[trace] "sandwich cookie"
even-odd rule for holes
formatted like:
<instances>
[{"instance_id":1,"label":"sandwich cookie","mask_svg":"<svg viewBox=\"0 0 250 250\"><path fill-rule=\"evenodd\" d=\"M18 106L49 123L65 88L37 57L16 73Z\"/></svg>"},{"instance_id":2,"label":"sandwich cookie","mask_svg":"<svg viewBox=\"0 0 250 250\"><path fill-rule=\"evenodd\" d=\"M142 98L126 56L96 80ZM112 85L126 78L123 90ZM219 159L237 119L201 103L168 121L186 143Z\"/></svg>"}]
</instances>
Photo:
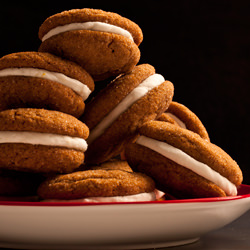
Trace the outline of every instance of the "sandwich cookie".
<instances>
[{"instance_id":1,"label":"sandwich cookie","mask_svg":"<svg viewBox=\"0 0 250 250\"><path fill-rule=\"evenodd\" d=\"M154 194L155 185L154 181L149 177L142 173L127 172L122 170L116 170L106 169L100 170L92 170L80 171L68 174L55 176L47 179L38 187L38 196L45 201L59 201L92 202L124 202L147 201L155 200L155 192Z\"/></svg>"},{"instance_id":2,"label":"sandwich cookie","mask_svg":"<svg viewBox=\"0 0 250 250\"><path fill-rule=\"evenodd\" d=\"M139 26L130 20L115 13L107 12L101 10L84 8L86 9L74 9L56 14L47 18L40 27L39 32L39 37L42 42L38 51L48 52L66 58L79 64L91 74L95 81L104 79L130 71L138 62L140 58L140 52L138 47L143 39L143 35Z\"/></svg>"},{"instance_id":3,"label":"sandwich cookie","mask_svg":"<svg viewBox=\"0 0 250 250\"><path fill-rule=\"evenodd\" d=\"M134 170L146 173L154 179L158 188L163 191L172 195L177 198L198 198L224 196L233 196L237 195L237 187L242 183L242 172L237 164L227 153L217 146L203 139L197 134L193 132L171 124L166 122L156 121L151 121L144 124L139 130L140 136L134 144L129 144L126 148L125 152L126 158L129 164Z\"/></svg>"},{"instance_id":4,"label":"sandwich cookie","mask_svg":"<svg viewBox=\"0 0 250 250\"><path fill-rule=\"evenodd\" d=\"M0 111L15 108L43 108L60 111L77 117L81 116L84 111L85 105L85 101L94 89L94 83L92 78L83 68L76 64L67 60L62 59L49 53L29 52L20 52L7 55L0 59Z\"/></svg>"},{"instance_id":5,"label":"sandwich cookie","mask_svg":"<svg viewBox=\"0 0 250 250\"><path fill-rule=\"evenodd\" d=\"M174 89L173 84L165 80L163 76L155 73L155 68L145 63L134 68L132 72L118 77L99 93L86 105L86 109L81 119L90 128L90 135L87 142L89 146L86 155L86 163L97 164L108 160L119 154L127 143L133 141L138 134L138 129L145 122L156 119L160 115L167 109L172 100Z\"/></svg>"},{"instance_id":6,"label":"sandwich cookie","mask_svg":"<svg viewBox=\"0 0 250 250\"><path fill-rule=\"evenodd\" d=\"M79 167L84 161L84 153L87 148L86 138L88 137L89 131L87 126L74 117L57 111L51 111L39 109L14 109L0 112L0 168L12 170L25 171L39 173L68 173Z\"/></svg>"},{"instance_id":7,"label":"sandwich cookie","mask_svg":"<svg viewBox=\"0 0 250 250\"><path fill-rule=\"evenodd\" d=\"M178 126L182 127L182 128L190 130L198 134L204 139L208 141L210 141L208 133L205 127L199 118L192 111L182 104L181 104L177 102L172 102L168 108L158 119L160 121L164 121L169 122Z\"/></svg>"},{"instance_id":8,"label":"sandwich cookie","mask_svg":"<svg viewBox=\"0 0 250 250\"><path fill-rule=\"evenodd\" d=\"M88 169L92 170L121 170L129 172L133 172L132 168L129 166L128 162L124 160L120 160L115 158L116 159L112 159L106 162L102 163L98 165L93 166ZM156 189L154 191L156 199L157 200L164 200L164 195L166 194L161 191Z\"/></svg>"}]
</instances>

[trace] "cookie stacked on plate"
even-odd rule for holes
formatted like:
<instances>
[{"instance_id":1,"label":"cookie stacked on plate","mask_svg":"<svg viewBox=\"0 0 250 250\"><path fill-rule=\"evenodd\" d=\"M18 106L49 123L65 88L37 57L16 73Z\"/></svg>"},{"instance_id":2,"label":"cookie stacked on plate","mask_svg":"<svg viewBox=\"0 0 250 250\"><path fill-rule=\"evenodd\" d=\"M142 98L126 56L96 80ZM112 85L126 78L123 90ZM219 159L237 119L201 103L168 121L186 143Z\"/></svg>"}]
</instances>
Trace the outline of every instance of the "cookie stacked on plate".
<instances>
[{"instance_id":1,"label":"cookie stacked on plate","mask_svg":"<svg viewBox=\"0 0 250 250\"><path fill-rule=\"evenodd\" d=\"M13 195L27 195L36 194L37 185L32 185L28 193L27 188L22 192L22 187L28 185L28 183L37 183L44 178L40 177L45 174L58 173L68 173L79 167L84 161L84 153L87 148L86 140L89 134L89 130L87 126L77 119L83 114L85 107L85 101L94 89L94 82L91 76L81 67L77 64L48 53L36 52L20 52L4 56L0 60L0 94L1 98L0 105L0 124L0 165L4 172L0 174L0 178L3 178L2 183L8 183L0 190L0 195L10 194L8 186L12 183L13 187ZM13 182L11 181L13 175Z\"/></svg>"},{"instance_id":2,"label":"cookie stacked on plate","mask_svg":"<svg viewBox=\"0 0 250 250\"><path fill-rule=\"evenodd\" d=\"M143 35L139 26L130 20L117 14L93 9L75 9L56 14L46 19L40 27L39 32L41 44L37 52L23 52L7 55L0 59L0 169L5 172L12 171L16 174L40 176L33 189L41 199L50 200L106 201L143 201L156 199L156 188L180 198L235 195L237 186L242 182L242 174L237 164L222 150L211 143L205 127L194 113L181 104L172 101L175 87L161 75L155 72L155 68L148 64L137 65L140 58L139 46L143 39ZM179 151L174 159L166 153L164 143L171 145L173 151ZM4 173L6 182L11 183L11 175ZM113 160L120 155L128 161ZM178 161L182 156L192 160ZM11 191L7 192L0 195L11 195ZM37 190L37 186L45 179ZM90 96L95 87L96 91Z\"/></svg>"}]
</instances>

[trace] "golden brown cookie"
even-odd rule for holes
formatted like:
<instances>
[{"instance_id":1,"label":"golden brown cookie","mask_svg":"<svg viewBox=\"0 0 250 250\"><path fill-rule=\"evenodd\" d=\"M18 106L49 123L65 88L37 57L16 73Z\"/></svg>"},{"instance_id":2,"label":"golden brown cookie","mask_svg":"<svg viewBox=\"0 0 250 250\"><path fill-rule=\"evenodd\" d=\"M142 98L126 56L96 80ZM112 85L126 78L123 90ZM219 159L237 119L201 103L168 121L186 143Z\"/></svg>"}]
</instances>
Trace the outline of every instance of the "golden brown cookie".
<instances>
[{"instance_id":1,"label":"golden brown cookie","mask_svg":"<svg viewBox=\"0 0 250 250\"><path fill-rule=\"evenodd\" d=\"M86 125L74 117L57 111L51 111L39 109L14 109L0 112L0 168L12 170L26 171L40 173L49 173L53 172L62 173L68 173L79 167L84 161L84 153L87 148L87 144L85 140L88 137L89 131Z\"/></svg>"},{"instance_id":2,"label":"golden brown cookie","mask_svg":"<svg viewBox=\"0 0 250 250\"><path fill-rule=\"evenodd\" d=\"M242 172L237 164L227 153L217 146L203 139L195 133L186 129L181 128L172 124L160 121L151 121L144 124L139 130L140 136L134 144L129 144L126 148L125 155L129 164L134 170L143 172L152 177L155 181L159 189L171 194L177 198L200 198L204 197L229 196L237 194L237 187L242 183Z\"/></svg>"},{"instance_id":3,"label":"golden brown cookie","mask_svg":"<svg viewBox=\"0 0 250 250\"><path fill-rule=\"evenodd\" d=\"M56 14L47 18L40 27L39 32L39 37L42 43L38 51L48 52L68 59L72 61L76 62L84 68L93 76L94 80L103 80L109 77L130 71L138 62L140 58L140 52L138 47L143 38L142 32L139 26L130 20L115 13L107 12L101 10L84 8L86 9L74 9Z\"/></svg>"},{"instance_id":4,"label":"golden brown cookie","mask_svg":"<svg viewBox=\"0 0 250 250\"><path fill-rule=\"evenodd\" d=\"M100 170L92 170L80 171L68 174L59 175L49 178L42 183L38 189L38 194L42 199L69 200L84 199L79 201L85 202L90 201L136 201L142 201L155 199L154 191L155 185L152 179L144 174L124 171L120 170L112 170L108 169L104 170L98 169Z\"/></svg>"},{"instance_id":5,"label":"golden brown cookie","mask_svg":"<svg viewBox=\"0 0 250 250\"><path fill-rule=\"evenodd\" d=\"M83 114L85 106L84 100L85 101L94 89L94 83L91 77L83 68L76 64L67 60L62 59L49 53L33 52L19 52L4 56L0 60L0 111L13 108L43 108L60 111L78 117Z\"/></svg>"},{"instance_id":6,"label":"golden brown cookie","mask_svg":"<svg viewBox=\"0 0 250 250\"><path fill-rule=\"evenodd\" d=\"M94 164L103 162L108 160L119 154L127 143L133 141L138 134L138 128L148 121L156 118L164 112L168 107L172 100L174 89L173 84L165 79L160 75L155 73L155 68L147 64L143 64L135 67L133 71L117 78L104 89L86 105L86 109L82 118L79 118L90 128L90 135L88 139L88 150L86 153L86 163Z\"/></svg>"},{"instance_id":7,"label":"golden brown cookie","mask_svg":"<svg viewBox=\"0 0 250 250\"><path fill-rule=\"evenodd\" d=\"M160 121L166 121L181 127L192 131L198 134L204 139L208 141L210 141L208 133L205 127L201 121L192 111L182 104L176 102L172 102L168 108L158 119Z\"/></svg>"}]
</instances>

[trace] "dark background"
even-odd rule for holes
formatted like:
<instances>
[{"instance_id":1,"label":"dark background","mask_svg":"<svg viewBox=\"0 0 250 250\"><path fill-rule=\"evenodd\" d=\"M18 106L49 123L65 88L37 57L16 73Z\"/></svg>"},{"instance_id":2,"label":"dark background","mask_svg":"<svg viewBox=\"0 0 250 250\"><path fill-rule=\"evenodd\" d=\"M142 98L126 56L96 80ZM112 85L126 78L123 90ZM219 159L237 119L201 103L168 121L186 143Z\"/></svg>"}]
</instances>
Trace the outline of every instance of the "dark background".
<instances>
[{"instance_id":1,"label":"dark background","mask_svg":"<svg viewBox=\"0 0 250 250\"><path fill-rule=\"evenodd\" d=\"M180 0L170 1L166 0L136 1L80 1L72 0L70 1L31 1L6 2L0 11L0 27L1 33L0 56L14 52L37 50L40 43L37 35L39 26L49 16L62 11L75 8L98 8L108 11L116 12L134 21L141 27L144 34L144 40L140 46L141 54L140 63L148 63L154 66L157 72L163 75L168 80L172 81L175 86L175 93L174 100L185 105L198 115L208 130L212 142L221 147L237 161L243 171L245 184L250 184L250 173L248 159L250 121L248 114L250 106L249 96L250 92L249 82L250 60L249 48L250 42L250 0L218 0L214 1L196 0Z\"/></svg>"}]
</instances>

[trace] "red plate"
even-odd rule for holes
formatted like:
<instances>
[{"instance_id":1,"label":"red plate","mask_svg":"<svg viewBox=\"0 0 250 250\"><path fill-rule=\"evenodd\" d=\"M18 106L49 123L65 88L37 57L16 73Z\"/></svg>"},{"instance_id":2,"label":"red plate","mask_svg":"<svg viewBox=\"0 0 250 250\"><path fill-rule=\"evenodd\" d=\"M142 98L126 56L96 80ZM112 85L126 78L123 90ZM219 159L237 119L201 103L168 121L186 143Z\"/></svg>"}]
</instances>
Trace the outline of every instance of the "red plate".
<instances>
[{"instance_id":1,"label":"red plate","mask_svg":"<svg viewBox=\"0 0 250 250\"><path fill-rule=\"evenodd\" d=\"M97 202L93 203L71 202L45 202L17 201L10 201L5 199L9 199L5 197L0 197L0 205L23 206L84 206L97 205L126 204L152 204L157 203L155 204L177 203L185 203L206 202L213 202L224 201L240 199L250 197L250 185L245 185L243 184L239 186L238 191L238 195L236 196L218 197L208 198L186 199L176 199L159 201L137 202Z\"/></svg>"}]
</instances>

